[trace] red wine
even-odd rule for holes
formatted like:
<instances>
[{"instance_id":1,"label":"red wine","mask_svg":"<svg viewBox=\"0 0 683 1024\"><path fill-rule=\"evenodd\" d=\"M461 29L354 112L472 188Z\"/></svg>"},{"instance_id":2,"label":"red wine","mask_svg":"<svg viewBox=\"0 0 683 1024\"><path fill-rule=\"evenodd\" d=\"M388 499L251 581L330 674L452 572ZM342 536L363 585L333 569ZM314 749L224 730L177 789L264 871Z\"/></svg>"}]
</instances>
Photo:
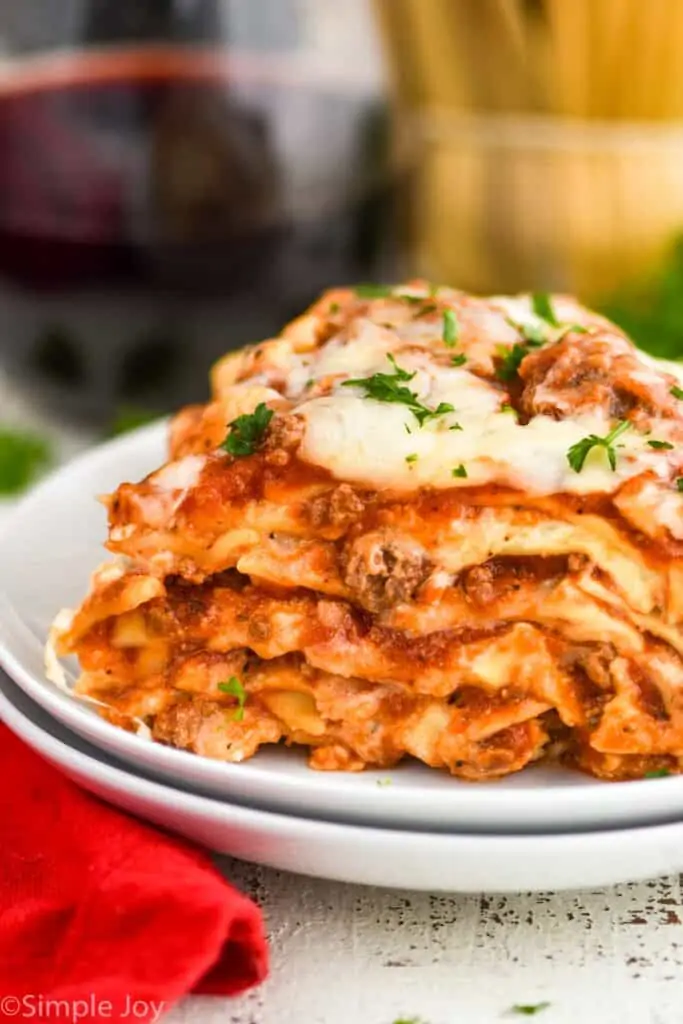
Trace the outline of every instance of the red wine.
<instances>
[{"instance_id":1,"label":"red wine","mask_svg":"<svg viewBox=\"0 0 683 1024\"><path fill-rule=\"evenodd\" d=\"M0 90L0 307L6 326L0 353L76 411L99 415L121 401L144 402L160 409L195 397L211 361L226 349L272 332L329 284L376 277L387 258L390 202L383 113L364 95L274 59L228 57L219 51L158 47L29 60Z\"/></svg>"}]
</instances>

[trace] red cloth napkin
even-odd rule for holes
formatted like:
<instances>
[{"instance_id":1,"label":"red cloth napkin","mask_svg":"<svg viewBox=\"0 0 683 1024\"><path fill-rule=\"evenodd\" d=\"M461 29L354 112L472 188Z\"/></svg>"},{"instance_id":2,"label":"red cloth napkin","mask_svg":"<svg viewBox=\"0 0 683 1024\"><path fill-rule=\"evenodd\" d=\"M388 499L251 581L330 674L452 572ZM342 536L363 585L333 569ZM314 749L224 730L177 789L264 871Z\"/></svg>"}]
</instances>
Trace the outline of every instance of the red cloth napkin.
<instances>
[{"instance_id":1,"label":"red cloth napkin","mask_svg":"<svg viewBox=\"0 0 683 1024\"><path fill-rule=\"evenodd\" d=\"M191 992L233 995L262 980L267 972L267 953L260 911L248 898L229 887L204 852L112 808L71 783L0 724L0 1020L74 1020L83 1023L106 1020L155 1021L181 997ZM73 1015L57 1014L57 1005L47 1000L67 1000Z\"/></svg>"}]
</instances>

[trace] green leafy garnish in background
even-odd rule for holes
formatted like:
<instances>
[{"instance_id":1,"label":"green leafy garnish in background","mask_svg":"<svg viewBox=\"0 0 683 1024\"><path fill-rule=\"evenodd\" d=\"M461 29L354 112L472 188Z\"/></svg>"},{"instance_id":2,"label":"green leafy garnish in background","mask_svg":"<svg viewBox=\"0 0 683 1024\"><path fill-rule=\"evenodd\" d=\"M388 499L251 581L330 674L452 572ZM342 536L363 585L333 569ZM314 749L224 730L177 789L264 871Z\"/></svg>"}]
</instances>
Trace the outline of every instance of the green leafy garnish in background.
<instances>
[{"instance_id":1,"label":"green leafy garnish in background","mask_svg":"<svg viewBox=\"0 0 683 1024\"><path fill-rule=\"evenodd\" d=\"M108 436L113 437L121 435L153 422L160 414L151 410L140 407L129 405L124 405L116 410L112 423L108 432Z\"/></svg>"},{"instance_id":2,"label":"green leafy garnish in background","mask_svg":"<svg viewBox=\"0 0 683 1024\"><path fill-rule=\"evenodd\" d=\"M47 438L35 433L0 426L0 495L12 495L21 492L33 482L43 470L47 469L53 462L52 448Z\"/></svg>"},{"instance_id":3,"label":"green leafy garnish in background","mask_svg":"<svg viewBox=\"0 0 683 1024\"><path fill-rule=\"evenodd\" d=\"M675 239L665 259L653 273L639 280L628 282L597 306L599 311L620 326L638 346L656 356L674 360L683 358L683 235Z\"/></svg>"}]
</instances>

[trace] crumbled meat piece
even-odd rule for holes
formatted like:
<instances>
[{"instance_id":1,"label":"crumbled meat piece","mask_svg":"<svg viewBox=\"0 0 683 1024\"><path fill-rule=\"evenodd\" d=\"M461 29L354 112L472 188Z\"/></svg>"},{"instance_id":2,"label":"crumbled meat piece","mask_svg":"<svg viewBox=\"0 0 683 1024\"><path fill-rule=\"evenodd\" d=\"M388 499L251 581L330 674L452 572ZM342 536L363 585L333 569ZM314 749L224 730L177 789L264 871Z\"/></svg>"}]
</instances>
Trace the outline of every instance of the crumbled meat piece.
<instances>
[{"instance_id":1,"label":"crumbled meat piece","mask_svg":"<svg viewBox=\"0 0 683 1024\"><path fill-rule=\"evenodd\" d=\"M193 700L178 703L167 708L156 717L152 729L152 735L155 740L174 747L191 751L200 755L227 761L239 762L252 756L262 743L276 743L282 735L282 729L274 717L261 707L254 709L247 705L242 719L235 719L233 709L211 700Z\"/></svg>"},{"instance_id":2,"label":"crumbled meat piece","mask_svg":"<svg viewBox=\"0 0 683 1024\"><path fill-rule=\"evenodd\" d=\"M561 418L584 411L602 410L605 416L618 419L629 418L637 425L647 429L651 416L680 418L680 403L669 393L676 380L658 370L651 370L643 364L638 353L627 339L610 330L578 336L571 333L558 342L533 351L523 360L519 372L524 384L521 400L522 412L528 416L541 414Z\"/></svg>"},{"instance_id":3,"label":"crumbled meat piece","mask_svg":"<svg viewBox=\"0 0 683 1024\"><path fill-rule=\"evenodd\" d=\"M432 566L423 548L419 543L406 539L397 540L380 531L361 536L348 546L341 556L344 581L362 606L376 612L412 599L416 591L432 571Z\"/></svg>"},{"instance_id":4,"label":"crumbled meat piece","mask_svg":"<svg viewBox=\"0 0 683 1024\"><path fill-rule=\"evenodd\" d=\"M365 503L361 496L346 482L332 489L316 496L309 502L308 509L309 518L312 526L319 529L329 526L346 528L358 519L365 509Z\"/></svg>"},{"instance_id":5,"label":"crumbled meat piece","mask_svg":"<svg viewBox=\"0 0 683 1024\"><path fill-rule=\"evenodd\" d=\"M529 582L538 583L546 580L561 579L565 576L567 569L567 559L562 556L525 556L520 558L508 557L493 558L484 563L474 566L463 571L460 577L460 583L467 597L476 605L484 606L503 597L508 592L520 589L522 585Z\"/></svg>"},{"instance_id":6,"label":"crumbled meat piece","mask_svg":"<svg viewBox=\"0 0 683 1024\"><path fill-rule=\"evenodd\" d=\"M299 447L304 431L304 424L302 418L296 415L288 415L282 414L273 417L268 429L263 447L264 452L271 454L281 450L292 451Z\"/></svg>"}]
</instances>

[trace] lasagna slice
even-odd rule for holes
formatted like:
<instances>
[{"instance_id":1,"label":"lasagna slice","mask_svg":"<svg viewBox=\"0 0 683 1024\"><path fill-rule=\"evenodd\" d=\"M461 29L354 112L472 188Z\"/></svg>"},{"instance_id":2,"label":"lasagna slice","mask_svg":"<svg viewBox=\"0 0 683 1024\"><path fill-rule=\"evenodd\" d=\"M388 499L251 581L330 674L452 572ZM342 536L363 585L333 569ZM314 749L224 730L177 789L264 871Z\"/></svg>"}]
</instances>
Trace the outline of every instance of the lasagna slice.
<instances>
[{"instance_id":1,"label":"lasagna slice","mask_svg":"<svg viewBox=\"0 0 683 1024\"><path fill-rule=\"evenodd\" d=\"M124 483L108 498L110 563L99 569L81 609L60 619L52 635L59 656L77 655L81 668L76 692L97 702L105 715L125 728L142 721L157 741L227 761L243 761L264 745L283 742L307 748L313 768L350 770L394 765L407 755L472 781L503 776L542 759L557 759L609 780L678 771L683 760L683 390L674 376L638 351L618 328L565 296L477 297L415 280L403 286L332 290L275 338L227 356L213 370L211 402L180 411L170 427L169 462L138 483Z\"/></svg>"}]
</instances>

